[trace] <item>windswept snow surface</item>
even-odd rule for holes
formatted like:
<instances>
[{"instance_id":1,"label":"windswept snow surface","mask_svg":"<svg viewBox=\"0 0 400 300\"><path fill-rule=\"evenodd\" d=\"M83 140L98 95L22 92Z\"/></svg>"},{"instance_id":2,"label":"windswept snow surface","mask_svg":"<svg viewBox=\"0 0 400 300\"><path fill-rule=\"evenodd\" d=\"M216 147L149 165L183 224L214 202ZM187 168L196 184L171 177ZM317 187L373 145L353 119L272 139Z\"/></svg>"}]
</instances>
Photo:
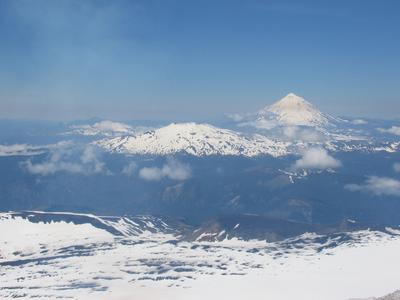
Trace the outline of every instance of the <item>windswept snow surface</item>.
<instances>
[{"instance_id":1,"label":"windswept snow surface","mask_svg":"<svg viewBox=\"0 0 400 300\"><path fill-rule=\"evenodd\" d=\"M388 294L399 288L400 232L395 229L385 232L366 231L338 234L330 237L307 234L281 242L269 243L264 241L229 239L219 242L192 242L180 241L178 236L158 231L153 232L146 230L138 234L113 235L107 230L88 224L78 224L63 222L34 223L18 215L5 213L0 215L0 298L5 299L18 297L40 299L229 299L336 299L363 298ZM125 220L126 224L115 222L106 223L118 229L127 228L129 221ZM88 219L97 217L97 221L113 219L88 215ZM152 219L147 219L149 229L156 226ZM138 222L132 221L130 225L137 226Z\"/></svg>"}]
</instances>

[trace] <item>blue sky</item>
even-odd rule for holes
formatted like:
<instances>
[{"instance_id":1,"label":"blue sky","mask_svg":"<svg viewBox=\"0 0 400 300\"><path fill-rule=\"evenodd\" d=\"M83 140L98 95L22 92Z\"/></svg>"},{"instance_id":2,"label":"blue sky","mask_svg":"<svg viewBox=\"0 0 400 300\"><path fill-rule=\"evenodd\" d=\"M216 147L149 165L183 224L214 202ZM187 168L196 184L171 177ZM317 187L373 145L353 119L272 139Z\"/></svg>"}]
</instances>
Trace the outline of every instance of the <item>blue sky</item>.
<instances>
[{"instance_id":1,"label":"blue sky","mask_svg":"<svg viewBox=\"0 0 400 300\"><path fill-rule=\"evenodd\" d=\"M0 6L0 118L75 119L94 117L121 119L207 120L229 113L238 113L256 110L291 92L301 95L326 112L334 114L379 117L400 117L400 1L395 0L302 1L235 1L145 0L141 1L13 0L2 0Z\"/></svg>"}]
</instances>

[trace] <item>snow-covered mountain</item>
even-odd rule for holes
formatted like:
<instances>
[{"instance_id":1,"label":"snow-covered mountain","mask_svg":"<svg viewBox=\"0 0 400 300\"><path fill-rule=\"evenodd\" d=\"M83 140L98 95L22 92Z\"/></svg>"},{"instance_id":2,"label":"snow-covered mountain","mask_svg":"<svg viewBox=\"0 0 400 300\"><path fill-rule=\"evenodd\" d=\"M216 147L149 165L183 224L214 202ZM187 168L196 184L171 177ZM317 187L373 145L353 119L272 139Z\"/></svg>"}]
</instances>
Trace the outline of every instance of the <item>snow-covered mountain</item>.
<instances>
[{"instance_id":1,"label":"snow-covered mountain","mask_svg":"<svg viewBox=\"0 0 400 300\"><path fill-rule=\"evenodd\" d=\"M257 135L246 136L231 130L219 128L208 124L184 123L174 123L167 126L140 134L136 136L127 136L101 140L96 144L110 151L115 152L134 154L161 155L165 155L179 153L185 153L196 156L223 155L240 155L250 157L260 155L270 155L275 157L287 154L287 143L267 138L267 136Z\"/></svg>"},{"instance_id":2,"label":"snow-covered mountain","mask_svg":"<svg viewBox=\"0 0 400 300\"><path fill-rule=\"evenodd\" d=\"M300 154L306 149L312 147L322 147L332 151L346 151L377 152L381 151L390 152L397 152L400 144L395 142L381 141L376 141L358 134L344 130L328 130L324 128L306 128L298 126L292 126L282 127L274 131L262 134L256 133L242 133L237 131L215 127L209 124L185 123L173 123L166 126L139 134L105 138L93 143L109 152L136 155L171 155L182 153L200 157L200 156L223 155L252 157L266 155L277 157L293 154Z\"/></svg>"},{"instance_id":3,"label":"snow-covered mountain","mask_svg":"<svg viewBox=\"0 0 400 300\"><path fill-rule=\"evenodd\" d=\"M271 120L275 120L279 125L300 126L314 126L316 127L329 125L334 118L321 112L309 102L293 93L290 93L277 102L265 108L258 112L259 118L265 118Z\"/></svg>"},{"instance_id":4,"label":"snow-covered mountain","mask_svg":"<svg viewBox=\"0 0 400 300\"><path fill-rule=\"evenodd\" d=\"M273 139L284 141L290 144L288 153L299 153L302 149L312 147L323 147L332 151L395 151L393 145L393 141L379 139L375 139L375 134L370 129L364 128L360 128L360 119L355 123L323 113L305 99L292 93L288 93L285 97L273 104L269 105L254 113L248 113L233 116L234 124L230 123L234 130L243 131L249 133L258 133ZM363 125L365 125L367 121L362 121Z\"/></svg>"},{"instance_id":5,"label":"snow-covered mountain","mask_svg":"<svg viewBox=\"0 0 400 300\"><path fill-rule=\"evenodd\" d=\"M317 128L321 128L329 126L331 127L335 125L335 123L340 122L340 120L320 111L314 106L303 98L292 93L289 93L288 95L271 105L265 107L256 113L244 115L244 116L240 121L241 126L253 126L262 129L271 129L278 126L305 126Z\"/></svg>"}]
</instances>

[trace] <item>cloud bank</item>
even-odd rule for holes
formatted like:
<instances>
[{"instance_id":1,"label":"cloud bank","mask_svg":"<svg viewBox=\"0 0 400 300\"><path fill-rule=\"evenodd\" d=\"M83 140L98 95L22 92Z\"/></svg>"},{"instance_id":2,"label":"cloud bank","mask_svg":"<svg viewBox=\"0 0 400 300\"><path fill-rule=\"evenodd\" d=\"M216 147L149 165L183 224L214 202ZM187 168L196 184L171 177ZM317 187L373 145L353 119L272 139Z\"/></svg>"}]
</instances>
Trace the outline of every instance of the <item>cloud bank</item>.
<instances>
[{"instance_id":1,"label":"cloud bank","mask_svg":"<svg viewBox=\"0 0 400 300\"><path fill-rule=\"evenodd\" d=\"M239 128L240 127L253 127L259 129L265 130L269 130L274 128L278 125L277 124L275 121L272 120L258 119L254 121L252 121L242 122L237 124Z\"/></svg>"},{"instance_id":2,"label":"cloud bank","mask_svg":"<svg viewBox=\"0 0 400 300\"><path fill-rule=\"evenodd\" d=\"M72 149L69 145L61 145L60 147L52 149L52 150L48 159L44 161L33 164L32 160L27 160L20 165L31 174L46 176L60 172L79 173L85 174L100 173L104 172L109 174L109 171L105 169L105 164L100 159L98 150L92 146L86 146L81 153L78 160L76 157L76 149Z\"/></svg>"},{"instance_id":3,"label":"cloud bank","mask_svg":"<svg viewBox=\"0 0 400 300\"><path fill-rule=\"evenodd\" d=\"M305 142L318 142L323 140L323 135L319 132L315 130L311 129L303 129L296 126L289 126L284 128L283 129L283 133L287 139L292 140L290 141L295 141L297 140Z\"/></svg>"},{"instance_id":4,"label":"cloud bank","mask_svg":"<svg viewBox=\"0 0 400 300\"><path fill-rule=\"evenodd\" d=\"M168 178L173 180L182 181L190 178L191 174L191 170L189 166L180 162L175 159L169 158L165 164L161 168L155 167L144 167L139 171L139 175L142 179L150 181L158 181L164 178Z\"/></svg>"},{"instance_id":5,"label":"cloud bank","mask_svg":"<svg viewBox=\"0 0 400 300\"><path fill-rule=\"evenodd\" d=\"M386 177L371 176L362 184L349 184L344 187L351 191L360 191L372 193L379 196L385 195L390 196L400 196L400 181L392 178Z\"/></svg>"},{"instance_id":6,"label":"cloud bank","mask_svg":"<svg viewBox=\"0 0 400 300\"><path fill-rule=\"evenodd\" d=\"M51 175L58 172L63 171L73 173L83 173L83 169L81 165L74 163L60 161L54 156L52 156L49 161L42 163L33 164L30 160L27 161L23 164L27 171L32 174L45 176L47 175Z\"/></svg>"},{"instance_id":7,"label":"cloud bank","mask_svg":"<svg viewBox=\"0 0 400 300\"><path fill-rule=\"evenodd\" d=\"M337 168L341 166L341 162L329 155L325 149L321 148L310 148L304 152L302 158L296 161L294 167L296 169L306 168L307 169L320 169Z\"/></svg>"},{"instance_id":8,"label":"cloud bank","mask_svg":"<svg viewBox=\"0 0 400 300\"><path fill-rule=\"evenodd\" d=\"M364 125L369 123L365 120L361 119L356 119L350 122L355 125Z\"/></svg>"},{"instance_id":9,"label":"cloud bank","mask_svg":"<svg viewBox=\"0 0 400 300\"><path fill-rule=\"evenodd\" d=\"M98 135L107 136L116 136L133 133L133 128L126 124L118 122L114 122L109 120L105 120L92 124L94 125L74 125L70 127L73 130L67 134L76 134L88 136L94 136Z\"/></svg>"},{"instance_id":10,"label":"cloud bank","mask_svg":"<svg viewBox=\"0 0 400 300\"><path fill-rule=\"evenodd\" d=\"M390 128L386 129L382 128L378 128L378 132L379 131L383 133L388 133L396 135L400 135L400 126L393 126Z\"/></svg>"}]
</instances>

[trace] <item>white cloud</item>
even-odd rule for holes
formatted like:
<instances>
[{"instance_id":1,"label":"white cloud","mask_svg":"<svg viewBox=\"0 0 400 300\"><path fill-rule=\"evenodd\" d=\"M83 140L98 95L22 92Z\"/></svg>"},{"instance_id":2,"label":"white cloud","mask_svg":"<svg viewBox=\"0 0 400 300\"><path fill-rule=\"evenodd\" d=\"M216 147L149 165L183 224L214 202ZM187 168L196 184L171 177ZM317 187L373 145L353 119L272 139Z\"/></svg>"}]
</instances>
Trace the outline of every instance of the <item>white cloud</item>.
<instances>
[{"instance_id":1,"label":"white cloud","mask_svg":"<svg viewBox=\"0 0 400 300\"><path fill-rule=\"evenodd\" d=\"M304 152L302 158L295 162L295 169L305 168L314 169L319 169L336 168L341 166L341 162L329 155L325 149L321 148L310 148Z\"/></svg>"},{"instance_id":2,"label":"white cloud","mask_svg":"<svg viewBox=\"0 0 400 300\"><path fill-rule=\"evenodd\" d=\"M175 159L169 158L166 163L161 168L155 167L146 167L142 168L139 172L139 176L143 179L151 181L157 181L163 178L167 178L180 181L190 178L191 174L191 170L189 166L180 162Z\"/></svg>"},{"instance_id":3,"label":"white cloud","mask_svg":"<svg viewBox=\"0 0 400 300\"><path fill-rule=\"evenodd\" d=\"M400 163L394 163L393 166L394 171L396 172L400 172Z\"/></svg>"},{"instance_id":4,"label":"white cloud","mask_svg":"<svg viewBox=\"0 0 400 300\"><path fill-rule=\"evenodd\" d=\"M390 128L386 129L382 128L378 128L378 132L379 131L383 133L388 133L396 135L400 135L400 126L393 126Z\"/></svg>"},{"instance_id":5,"label":"white cloud","mask_svg":"<svg viewBox=\"0 0 400 300\"><path fill-rule=\"evenodd\" d=\"M143 179L150 181L156 181L161 180L164 176L163 172L162 174L162 169L155 167L143 167L139 172L139 176Z\"/></svg>"},{"instance_id":6,"label":"white cloud","mask_svg":"<svg viewBox=\"0 0 400 300\"><path fill-rule=\"evenodd\" d=\"M361 119L356 119L350 122L355 125L364 125L369 123L365 120Z\"/></svg>"},{"instance_id":7,"label":"white cloud","mask_svg":"<svg viewBox=\"0 0 400 300\"><path fill-rule=\"evenodd\" d=\"M243 120L244 118L244 116L240 114L227 114L226 116L230 119L234 121L235 122L239 122Z\"/></svg>"},{"instance_id":8,"label":"white cloud","mask_svg":"<svg viewBox=\"0 0 400 300\"><path fill-rule=\"evenodd\" d=\"M108 136L115 136L125 134L129 134L133 132L132 127L128 125L123 123L110 121L109 120L105 120L96 123L92 125L75 125L71 126L72 131L68 133L79 134L89 136L101 135Z\"/></svg>"},{"instance_id":9,"label":"white cloud","mask_svg":"<svg viewBox=\"0 0 400 300\"><path fill-rule=\"evenodd\" d=\"M174 159L168 159L167 163L163 166L162 170L165 175L171 179L176 180L184 180L188 179L191 175L191 170L189 166L178 161Z\"/></svg>"},{"instance_id":10,"label":"white cloud","mask_svg":"<svg viewBox=\"0 0 400 300\"><path fill-rule=\"evenodd\" d=\"M4 145L0 145L0 157L3 156L33 156L43 154L51 150L59 149L68 147L72 145L72 141L60 141L60 142L53 144L38 145L20 144Z\"/></svg>"},{"instance_id":11,"label":"white cloud","mask_svg":"<svg viewBox=\"0 0 400 300\"><path fill-rule=\"evenodd\" d=\"M261 118L254 121L243 122L238 124L238 127L245 127L249 126L250 127L254 127L258 129L269 130L275 128L277 125L277 123L271 120L268 120Z\"/></svg>"},{"instance_id":12,"label":"white cloud","mask_svg":"<svg viewBox=\"0 0 400 300\"><path fill-rule=\"evenodd\" d=\"M318 142L323 140L323 137L321 133L311 129L304 129L300 131L299 136L299 140L307 142Z\"/></svg>"},{"instance_id":13,"label":"white cloud","mask_svg":"<svg viewBox=\"0 0 400 300\"><path fill-rule=\"evenodd\" d=\"M92 146L88 146L84 148L78 160L76 158L77 150L70 147L72 144L60 144L60 146L53 148L48 159L42 162L34 163L30 160L25 161L20 165L23 167L30 173L44 176L51 175L58 172L81 173L87 174L105 172L110 173L105 169L105 165L99 158L97 150Z\"/></svg>"},{"instance_id":14,"label":"white cloud","mask_svg":"<svg viewBox=\"0 0 400 300\"><path fill-rule=\"evenodd\" d=\"M124 166L121 173L127 175L127 176L131 176L136 170L137 168L137 164L134 162L130 162L128 165Z\"/></svg>"},{"instance_id":15,"label":"white cloud","mask_svg":"<svg viewBox=\"0 0 400 300\"><path fill-rule=\"evenodd\" d=\"M363 184L349 184L344 187L351 191L361 191L370 192L378 196L383 195L396 196L400 196L400 182L399 180L387 177L370 176Z\"/></svg>"},{"instance_id":16,"label":"white cloud","mask_svg":"<svg viewBox=\"0 0 400 300\"><path fill-rule=\"evenodd\" d=\"M100 136L111 137L131 135L135 135L143 133L150 130L154 130L154 127L144 126L131 126L127 124L107 120L95 123L91 125L87 124L79 125L73 125L69 128L73 129L65 134L72 134L88 136Z\"/></svg>"},{"instance_id":17,"label":"white cloud","mask_svg":"<svg viewBox=\"0 0 400 300\"><path fill-rule=\"evenodd\" d=\"M294 126L290 126L283 128L283 133L287 138L291 139L291 140L296 138L298 130L298 127Z\"/></svg>"},{"instance_id":18,"label":"white cloud","mask_svg":"<svg viewBox=\"0 0 400 300\"><path fill-rule=\"evenodd\" d=\"M105 163L101 161L100 162L99 156L98 149L93 146L87 146L84 150L82 155L81 158L82 163L86 165L87 166L91 166L91 168L94 173L98 173L103 172L105 167Z\"/></svg>"},{"instance_id":19,"label":"white cloud","mask_svg":"<svg viewBox=\"0 0 400 300\"><path fill-rule=\"evenodd\" d=\"M296 126L289 126L283 128L283 134L284 134L286 138L293 141L298 140L305 142L316 142L320 141L324 138L323 137L321 133L315 130L311 129L302 129Z\"/></svg>"},{"instance_id":20,"label":"white cloud","mask_svg":"<svg viewBox=\"0 0 400 300\"><path fill-rule=\"evenodd\" d=\"M130 130L131 128L129 125L118 122L108 121L110 120L106 120L104 121L98 122L93 125L92 127L103 131L122 132L126 132Z\"/></svg>"},{"instance_id":21,"label":"white cloud","mask_svg":"<svg viewBox=\"0 0 400 300\"><path fill-rule=\"evenodd\" d=\"M53 174L57 172L64 171L74 173L83 173L83 169L81 165L74 163L59 161L52 156L49 161L42 163L33 164L30 160L27 161L23 164L28 171L33 174L43 175L44 176Z\"/></svg>"},{"instance_id":22,"label":"white cloud","mask_svg":"<svg viewBox=\"0 0 400 300\"><path fill-rule=\"evenodd\" d=\"M31 159L21 163L26 169L29 172L33 174L37 174L45 176L45 175L49 175L53 174L57 172L64 171L74 173L83 173L83 169L81 165L73 162L68 161L66 158L72 154L72 149L69 148L62 145L58 148L53 149L48 160L38 163L32 163Z\"/></svg>"},{"instance_id":23,"label":"white cloud","mask_svg":"<svg viewBox=\"0 0 400 300\"><path fill-rule=\"evenodd\" d=\"M29 145L27 144L15 144L11 145L0 145L0 156L23 156L36 155L44 153L44 149L42 147Z\"/></svg>"},{"instance_id":24,"label":"white cloud","mask_svg":"<svg viewBox=\"0 0 400 300\"><path fill-rule=\"evenodd\" d=\"M62 141L55 144L43 145L38 145L20 144L4 145L0 145L0 156L28 156L39 155L45 153L50 149L54 149L56 148L63 147L70 144L70 142L66 141Z\"/></svg>"}]
</instances>

